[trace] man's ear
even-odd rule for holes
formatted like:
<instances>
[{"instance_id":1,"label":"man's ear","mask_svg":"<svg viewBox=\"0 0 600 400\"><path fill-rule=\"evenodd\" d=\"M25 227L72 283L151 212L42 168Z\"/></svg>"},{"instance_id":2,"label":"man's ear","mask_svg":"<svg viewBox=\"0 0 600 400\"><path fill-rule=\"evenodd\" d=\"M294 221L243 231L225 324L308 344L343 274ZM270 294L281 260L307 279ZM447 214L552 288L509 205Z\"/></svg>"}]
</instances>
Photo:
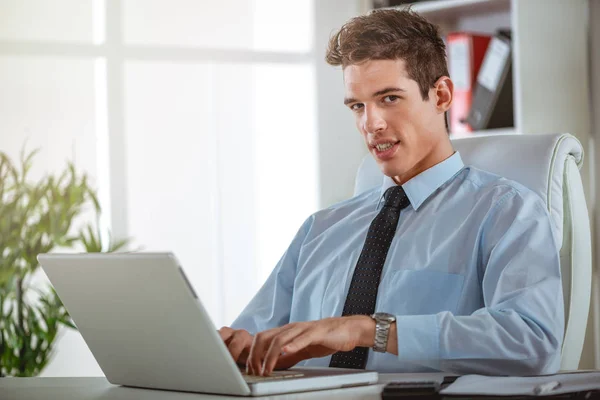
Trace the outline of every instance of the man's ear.
<instances>
[{"instance_id":1,"label":"man's ear","mask_svg":"<svg viewBox=\"0 0 600 400\"><path fill-rule=\"evenodd\" d=\"M436 106L439 113L443 113L447 111L450 107L452 103L453 99L454 84L450 78L446 76L442 76L437 80L432 89L435 94Z\"/></svg>"}]
</instances>

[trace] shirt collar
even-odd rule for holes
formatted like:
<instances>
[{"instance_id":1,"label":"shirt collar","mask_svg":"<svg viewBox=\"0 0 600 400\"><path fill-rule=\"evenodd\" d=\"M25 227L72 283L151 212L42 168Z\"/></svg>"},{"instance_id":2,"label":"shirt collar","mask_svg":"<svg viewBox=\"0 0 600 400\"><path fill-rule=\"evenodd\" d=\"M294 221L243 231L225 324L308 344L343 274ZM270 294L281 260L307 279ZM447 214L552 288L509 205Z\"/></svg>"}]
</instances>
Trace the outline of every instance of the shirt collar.
<instances>
[{"instance_id":1,"label":"shirt collar","mask_svg":"<svg viewBox=\"0 0 600 400\"><path fill-rule=\"evenodd\" d=\"M440 187L449 180L465 166L458 152L454 152L452 156L428 169L401 185L410 201L411 205L415 211ZM396 184L391 177L384 176L381 193L381 199L386 190ZM380 204L382 204L382 200L380 200Z\"/></svg>"}]
</instances>

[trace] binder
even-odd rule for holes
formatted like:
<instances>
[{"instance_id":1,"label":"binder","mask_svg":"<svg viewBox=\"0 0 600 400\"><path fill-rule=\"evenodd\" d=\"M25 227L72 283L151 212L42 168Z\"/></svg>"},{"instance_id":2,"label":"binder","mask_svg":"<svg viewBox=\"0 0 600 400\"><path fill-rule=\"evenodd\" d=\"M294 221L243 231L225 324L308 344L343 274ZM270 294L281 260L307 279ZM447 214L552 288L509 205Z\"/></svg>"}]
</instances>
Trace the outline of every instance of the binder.
<instances>
[{"instance_id":1,"label":"binder","mask_svg":"<svg viewBox=\"0 0 600 400\"><path fill-rule=\"evenodd\" d=\"M479 130L510 127L514 126L513 107L512 70L511 40L509 31L500 31L490 42L478 75L472 105L466 121L473 130Z\"/></svg>"},{"instance_id":2,"label":"binder","mask_svg":"<svg viewBox=\"0 0 600 400\"><path fill-rule=\"evenodd\" d=\"M476 80L492 35L477 34L465 32L452 32L446 37L449 68L450 76L454 84L454 96L449 115L450 119L450 132L454 135L461 135L470 133L473 129L465 122L471 107Z\"/></svg>"}]
</instances>

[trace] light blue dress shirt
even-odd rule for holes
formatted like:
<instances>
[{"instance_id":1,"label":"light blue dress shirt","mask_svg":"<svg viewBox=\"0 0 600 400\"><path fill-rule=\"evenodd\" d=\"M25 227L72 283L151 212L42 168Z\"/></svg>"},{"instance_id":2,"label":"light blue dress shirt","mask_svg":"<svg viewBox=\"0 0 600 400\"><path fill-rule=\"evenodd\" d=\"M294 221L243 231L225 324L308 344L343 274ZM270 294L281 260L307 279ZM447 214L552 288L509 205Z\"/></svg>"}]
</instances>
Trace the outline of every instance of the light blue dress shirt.
<instances>
[{"instance_id":1,"label":"light blue dress shirt","mask_svg":"<svg viewBox=\"0 0 600 400\"><path fill-rule=\"evenodd\" d=\"M520 184L463 164L459 154L455 154L402 185L412 204L401 212L397 228L382 272L375 311L393 313L397 318L398 355L370 351L366 368L383 372L415 372L440 370L458 373L507 374L513 375L555 373L560 367L560 352L564 330L564 310L559 260L559 247L552 232L550 218L541 198ZM293 322L314 320L341 315L353 272L364 243L369 225L381 208L383 191L396 183L386 176L382 186L317 212L308 218L263 286L231 326L254 333ZM329 366L330 356L302 362L307 366Z\"/></svg>"}]
</instances>

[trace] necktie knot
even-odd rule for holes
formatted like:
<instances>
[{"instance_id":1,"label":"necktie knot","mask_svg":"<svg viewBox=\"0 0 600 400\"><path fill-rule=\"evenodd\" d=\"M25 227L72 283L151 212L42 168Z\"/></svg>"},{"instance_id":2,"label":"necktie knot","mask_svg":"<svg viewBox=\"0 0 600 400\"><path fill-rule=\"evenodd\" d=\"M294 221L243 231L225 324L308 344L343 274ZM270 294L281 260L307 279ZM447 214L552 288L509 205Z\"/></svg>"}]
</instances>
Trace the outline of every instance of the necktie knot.
<instances>
[{"instance_id":1,"label":"necktie knot","mask_svg":"<svg viewBox=\"0 0 600 400\"><path fill-rule=\"evenodd\" d=\"M410 202L405 192L401 186L397 185L389 188L385 191L384 196L385 204L384 202L384 207L398 208L402 209L408 206Z\"/></svg>"}]
</instances>

